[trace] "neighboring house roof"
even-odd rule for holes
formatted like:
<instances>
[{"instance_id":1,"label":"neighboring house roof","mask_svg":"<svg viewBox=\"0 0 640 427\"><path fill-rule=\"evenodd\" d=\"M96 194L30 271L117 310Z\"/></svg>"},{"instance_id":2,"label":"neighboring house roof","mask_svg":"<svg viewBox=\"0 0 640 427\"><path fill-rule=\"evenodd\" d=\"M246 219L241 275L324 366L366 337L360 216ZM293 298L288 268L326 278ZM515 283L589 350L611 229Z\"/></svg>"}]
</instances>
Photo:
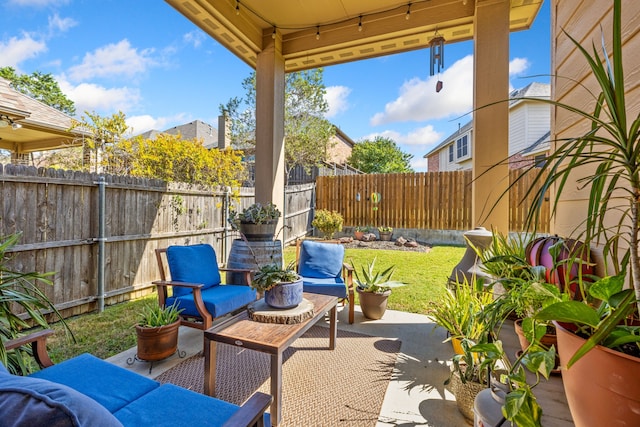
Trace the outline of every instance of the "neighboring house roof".
<instances>
[{"instance_id":1,"label":"neighboring house roof","mask_svg":"<svg viewBox=\"0 0 640 427\"><path fill-rule=\"evenodd\" d=\"M509 94L510 101L509 106L510 109L523 102L523 98L544 98L548 99L550 96L550 84L537 82L533 82L522 88L514 90ZM441 150L457 139L457 137L466 133L473 129L473 120L468 122L463 126L443 140L435 147L422 157L427 158ZM543 151L549 148L548 140L550 133L548 133L526 149L522 154L532 154L534 151L537 152ZM548 139L546 145L544 143L544 138ZM534 150L534 146L538 146L538 149Z\"/></svg>"},{"instance_id":2,"label":"neighboring house roof","mask_svg":"<svg viewBox=\"0 0 640 427\"><path fill-rule=\"evenodd\" d=\"M464 125L462 126L456 131L450 135L430 151L422 157L426 158L435 153L439 151L453 141L459 136L468 133L473 127L473 121L469 121Z\"/></svg>"},{"instance_id":3,"label":"neighboring house roof","mask_svg":"<svg viewBox=\"0 0 640 427\"><path fill-rule=\"evenodd\" d=\"M541 152L546 151L550 148L550 137L551 133L549 131L528 147L520 153L525 156L536 154Z\"/></svg>"},{"instance_id":4,"label":"neighboring house roof","mask_svg":"<svg viewBox=\"0 0 640 427\"><path fill-rule=\"evenodd\" d=\"M139 135L146 139L155 139L158 134L169 134L176 135L180 134L183 139L193 139L195 138L202 139L204 147L209 149L218 147L218 129L209 124L200 120L194 120L194 121L184 124L172 127L163 131L153 130L149 130Z\"/></svg>"},{"instance_id":5,"label":"neighboring house roof","mask_svg":"<svg viewBox=\"0 0 640 427\"><path fill-rule=\"evenodd\" d=\"M14 130L11 126L0 128L0 149L23 153L55 149L77 145L81 145L83 132L79 129L68 131L72 122L72 117L58 110L32 98L12 88L8 80L0 78L0 115L5 115L23 127Z\"/></svg>"}]
</instances>

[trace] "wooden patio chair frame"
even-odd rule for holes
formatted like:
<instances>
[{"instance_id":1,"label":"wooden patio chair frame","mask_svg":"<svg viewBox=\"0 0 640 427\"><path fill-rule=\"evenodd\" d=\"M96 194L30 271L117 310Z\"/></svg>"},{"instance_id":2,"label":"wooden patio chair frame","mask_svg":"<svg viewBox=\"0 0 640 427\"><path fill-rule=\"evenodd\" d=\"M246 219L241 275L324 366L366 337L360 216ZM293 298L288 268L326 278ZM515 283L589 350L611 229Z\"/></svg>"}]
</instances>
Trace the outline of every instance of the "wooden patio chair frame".
<instances>
[{"instance_id":1,"label":"wooden patio chair frame","mask_svg":"<svg viewBox=\"0 0 640 427\"><path fill-rule=\"evenodd\" d=\"M167 248L160 248L155 250L156 258L160 275L160 280L151 282L157 287L158 296L158 300L161 307L165 307L168 296L169 287L172 286L192 289L194 301L197 310L200 315L199 317L187 316L180 316L181 325L202 330L206 330L211 327L215 319L207 309L202 298L201 289L204 285L203 284L182 282L167 280L168 263L166 261L166 254ZM252 271L247 269L237 269L221 268L217 266L219 272L234 272L243 274L246 282L250 287ZM244 309L244 306L233 312L232 314Z\"/></svg>"}]
</instances>

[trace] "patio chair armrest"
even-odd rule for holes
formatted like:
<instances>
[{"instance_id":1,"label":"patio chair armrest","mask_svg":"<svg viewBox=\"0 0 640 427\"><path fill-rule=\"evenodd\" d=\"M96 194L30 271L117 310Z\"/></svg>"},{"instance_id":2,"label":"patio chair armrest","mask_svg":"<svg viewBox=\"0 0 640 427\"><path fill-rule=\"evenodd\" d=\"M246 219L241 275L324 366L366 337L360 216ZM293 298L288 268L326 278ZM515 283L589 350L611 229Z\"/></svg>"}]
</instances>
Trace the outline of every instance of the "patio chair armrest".
<instances>
[{"instance_id":1,"label":"patio chair armrest","mask_svg":"<svg viewBox=\"0 0 640 427\"><path fill-rule=\"evenodd\" d=\"M254 271L249 269L227 268L219 268L219 272L223 272L242 273L244 276L244 280L248 286L251 286L252 281L252 277L251 276Z\"/></svg>"},{"instance_id":2,"label":"patio chair armrest","mask_svg":"<svg viewBox=\"0 0 640 427\"><path fill-rule=\"evenodd\" d=\"M347 263L343 263L343 278L348 288L351 289L353 286L353 279L354 267L351 265Z\"/></svg>"},{"instance_id":3,"label":"patio chair armrest","mask_svg":"<svg viewBox=\"0 0 640 427\"><path fill-rule=\"evenodd\" d=\"M46 329L32 333L28 335L8 340L4 342L5 349L10 350L18 348L31 343L33 356L40 367L45 368L53 365L53 364L46 350L46 338L54 333L54 331L50 329Z\"/></svg>"},{"instance_id":4,"label":"patio chair armrest","mask_svg":"<svg viewBox=\"0 0 640 427\"><path fill-rule=\"evenodd\" d=\"M236 427L240 426L253 427L264 427L264 413L271 403L272 399L270 395L259 392L255 392L240 408L237 412L233 414L231 418L225 422L224 427Z\"/></svg>"},{"instance_id":5,"label":"patio chair armrest","mask_svg":"<svg viewBox=\"0 0 640 427\"><path fill-rule=\"evenodd\" d=\"M191 283L186 282L170 281L165 281L159 280L161 281L154 281L151 283L157 286L165 286L163 287L172 286L190 288L194 289L199 288L201 288L205 285L201 284Z\"/></svg>"}]
</instances>

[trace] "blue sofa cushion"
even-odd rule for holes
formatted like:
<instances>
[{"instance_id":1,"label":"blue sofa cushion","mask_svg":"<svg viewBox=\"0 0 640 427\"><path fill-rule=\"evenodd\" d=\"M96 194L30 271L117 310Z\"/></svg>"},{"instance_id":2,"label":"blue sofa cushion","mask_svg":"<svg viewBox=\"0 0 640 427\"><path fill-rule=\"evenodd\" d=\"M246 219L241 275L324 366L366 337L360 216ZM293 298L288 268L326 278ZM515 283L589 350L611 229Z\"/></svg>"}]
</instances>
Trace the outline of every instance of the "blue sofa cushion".
<instances>
[{"instance_id":1,"label":"blue sofa cushion","mask_svg":"<svg viewBox=\"0 0 640 427\"><path fill-rule=\"evenodd\" d=\"M197 244L199 245L181 246L168 246L166 254L172 281L203 284L205 288L220 285L221 281L216 255L212 246L208 244ZM187 288L173 287L173 296L179 296L189 294L193 291Z\"/></svg>"},{"instance_id":2,"label":"blue sofa cushion","mask_svg":"<svg viewBox=\"0 0 640 427\"><path fill-rule=\"evenodd\" d=\"M106 427L122 427L121 423L104 407L89 397L65 385L43 379L31 377L24 377L10 374L4 368L0 375L0 426L25 427L38 426L59 427L67 426Z\"/></svg>"},{"instance_id":3,"label":"blue sofa cushion","mask_svg":"<svg viewBox=\"0 0 640 427\"><path fill-rule=\"evenodd\" d=\"M310 278L302 277L303 281L303 291L313 293L334 296L340 298L347 298L347 289L345 283L340 277L334 278Z\"/></svg>"},{"instance_id":4,"label":"blue sofa cushion","mask_svg":"<svg viewBox=\"0 0 640 427\"><path fill-rule=\"evenodd\" d=\"M256 300L256 291L249 286L241 285L219 285L202 291L202 298L205 305L210 314L215 318L222 316L250 303ZM167 298L166 304L171 305L176 301L179 309L185 309L181 312L181 316L200 316L196 308L192 294L177 296Z\"/></svg>"},{"instance_id":5,"label":"blue sofa cushion","mask_svg":"<svg viewBox=\"0 0 640 427\"><path fill-rule=\"evenodd\" d=\"M179 426L183 425L196 426L221 426L238 410L238 406L211 397L169 384L165 384L121 409L114 414L124 425L139 426Z\"/></svg>"},{"instance_id":6,"label":"blue sofa cushion","mask_svg":"<svg viewBox=\"0 0 640 427\"><path fill-rule=\"evenodd\" d=\"M31 377L40 378L66 385L93 399L106 408L109 412L113 413L139 397L158 387L159 383L97 358L89 354L84 354L32 374Z\"/></svg>"},{"instance_id":7,"label":"blue sofa cushion","mask_svg":"<svg viewBox=\"0 0 640 427\"><path fill-rule=\"evenodd\" d=\"M299 274L304 277L315 278L338 278L341 274L345 251L344 247L340 244L322 243L309 240L305 240L301 242L300 256L298 270Z\"/></svg>"}]
</instances>

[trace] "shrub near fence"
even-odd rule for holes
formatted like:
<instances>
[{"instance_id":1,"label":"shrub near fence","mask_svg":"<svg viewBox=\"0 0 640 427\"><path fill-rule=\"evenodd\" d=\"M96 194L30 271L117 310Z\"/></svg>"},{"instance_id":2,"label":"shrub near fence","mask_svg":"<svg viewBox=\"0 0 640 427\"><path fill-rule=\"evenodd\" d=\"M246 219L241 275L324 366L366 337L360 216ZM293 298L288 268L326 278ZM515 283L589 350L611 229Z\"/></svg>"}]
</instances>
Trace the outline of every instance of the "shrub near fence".
<instances>
[{"instance_id":1,"label":"shrub near fence","mask_svg":"<svg viewBox=\"0 0 640 427\"><path fill-rule=\"evenodd\" d=\"M23 237L13 251L12 266L21 271L55 272L52 286L42 287L47 295L67 317L96 309L98 300L98 254L99 230L98 175L94 174L10 165L0 165L0 236L21 232ZM242 188L236 192L238 197L233 199L222 189L212 190L181 185L169 184L162 181L105 175L105 232L103 238L105 252L104 275L104 297L108 305L149 293L153 288L150 282L158 278L154 249L174 244L211 243L219 255L219 261L225 261L233 239L239 237L229 230L226 221L227 199L240 210L254 202L254 188ZM299 186L291 193L287 193L287 201L297 212L285 211L285 220L293 229L287 233L288 239L305 233L309 219L311 212L299 206L313 200L314 185Z\"/></svg>"},{"instance_id":2,"label":"shrub near fence","mask_svg":"<svg viewBox=\"0 0 640 427\"><path fill-rule=\"evenodd\" d=\"M377 226L388 226L396 228L438 230L468 230L473 227L471 215L471 194L472 172L466 171L401 174L378 174L317 177L316 204L318 209L336 210L344 216L344 226L372 225ZM530 200L522 200L532 182L533 176L524 176L510 191L510 231L524 231L524 223L530 204ZM548 202L538 228L539 232L549 232L549 208ZM510 170L510 179L512 183L521 174L522 170Z\"/></svg>"}]
</instances>

